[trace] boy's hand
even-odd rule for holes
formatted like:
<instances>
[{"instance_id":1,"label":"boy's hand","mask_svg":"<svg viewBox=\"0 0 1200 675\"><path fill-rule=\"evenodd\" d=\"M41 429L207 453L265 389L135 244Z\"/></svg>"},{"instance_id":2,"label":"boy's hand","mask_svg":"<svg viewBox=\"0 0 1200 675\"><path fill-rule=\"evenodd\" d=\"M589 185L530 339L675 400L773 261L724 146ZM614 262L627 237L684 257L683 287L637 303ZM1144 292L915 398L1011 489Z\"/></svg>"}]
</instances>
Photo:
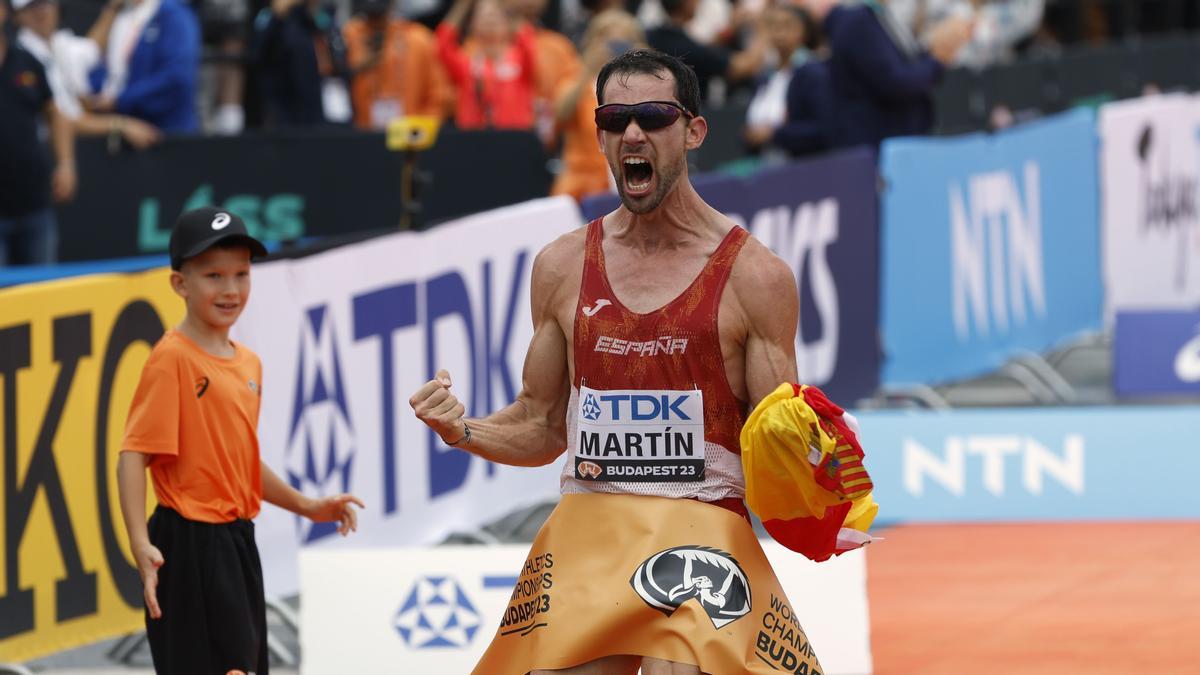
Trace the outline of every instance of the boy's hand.
<instances>
[{"instance_id":1,"label":"boy's hand","mask_svg":"<svg viewBox=\"0 0 1200 675\"><path fill-rule=\"evenodd\" d=\"M357 521L356 510L350 505L355 504L360 508L365 508L364 503L358 498L348 493L313 500L305 515L314 522L339 522L338 531L343 537L357 530Z\"/></svg>"},{"instance_id":2,"label":"boy's hand","mask_svg":"<svg viewBox=\"0 0 1200 675\"><path fill-rule=\"evenodd\" d=\"M162 554L155 546L146 543L133 548L133 552L138 569L143 582L145 604L152 619L159 619L162 615L157 599L157 585L158 581L157 570L165 563Z\"/></svg>"}]
</instances>

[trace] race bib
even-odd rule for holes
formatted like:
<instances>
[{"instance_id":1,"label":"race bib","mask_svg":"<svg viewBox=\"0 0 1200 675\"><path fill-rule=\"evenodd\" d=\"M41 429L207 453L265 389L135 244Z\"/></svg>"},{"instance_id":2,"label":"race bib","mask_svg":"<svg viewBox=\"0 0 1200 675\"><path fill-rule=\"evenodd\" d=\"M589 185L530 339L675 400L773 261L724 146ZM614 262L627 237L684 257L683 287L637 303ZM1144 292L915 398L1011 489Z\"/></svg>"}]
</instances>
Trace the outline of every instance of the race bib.
<instances>
[{"instance_id":1,"label":"race bib","mask_svg":"<svg viewBox=\"0 0 1200 675\"><path fill-rule=\"evenodd\" d=\"M698 390L686 391L651 390L621 390L601 391L580 386L577 415L578 427L574 456L575 477L580 480L634 482L692 482L704 480L705 448L702 392Z\"/></svg>"}]
</instances>

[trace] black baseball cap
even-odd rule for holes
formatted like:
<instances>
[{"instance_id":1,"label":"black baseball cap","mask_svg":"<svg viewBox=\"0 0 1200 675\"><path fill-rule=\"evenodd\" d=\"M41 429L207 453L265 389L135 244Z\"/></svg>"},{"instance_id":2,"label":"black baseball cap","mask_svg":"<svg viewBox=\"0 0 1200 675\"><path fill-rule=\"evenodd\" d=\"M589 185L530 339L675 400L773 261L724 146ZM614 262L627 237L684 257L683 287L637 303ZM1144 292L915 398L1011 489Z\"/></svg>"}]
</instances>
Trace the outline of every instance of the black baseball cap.
<instances>
[{"instance_id":1,"label":"black baseball cap","mask_svg":"<svg viewBox=\"0 0 1200 675\"><path fill-rule=\"evenodd\" d=\"M169 240L169 253L172 270L179 270L186 259L199 255L220 242L235 240L246 245L251 250L252 258L266 257L267 251L263 244L249 234L243 220L231 211L210 207L202 207L181 214L175 223Z\"/></svg>"}]
</instances>

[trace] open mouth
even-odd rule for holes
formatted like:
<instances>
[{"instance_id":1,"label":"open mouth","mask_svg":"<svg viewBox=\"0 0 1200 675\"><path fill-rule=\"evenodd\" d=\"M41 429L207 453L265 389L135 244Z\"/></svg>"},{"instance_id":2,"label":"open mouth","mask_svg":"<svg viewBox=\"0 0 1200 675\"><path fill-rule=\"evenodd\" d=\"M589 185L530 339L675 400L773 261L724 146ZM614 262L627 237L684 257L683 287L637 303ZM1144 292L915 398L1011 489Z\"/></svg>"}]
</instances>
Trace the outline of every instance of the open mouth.
<instances>
[{"instance_id":1,"label":"open mouth","mask_svg":"<svg viewBox=\"0 0 1200 675\"><path fill-rule=\"evenodd\" d=\"M216 303L217 308L223 311L233 311L237 309L239 305L236 303Z\"/></svg>"},{"instance_id":2,"label":"open mouth","mask_svg":"<svg viewBox=\"0 0 1200 675\"><path fill-rule=\"evenodd\" d=\"M624 181L627 193L640 194L648 191L654 174L653 167L647 159L639 157L627 157L622 161Z\"/></svg>"}]
</instances>

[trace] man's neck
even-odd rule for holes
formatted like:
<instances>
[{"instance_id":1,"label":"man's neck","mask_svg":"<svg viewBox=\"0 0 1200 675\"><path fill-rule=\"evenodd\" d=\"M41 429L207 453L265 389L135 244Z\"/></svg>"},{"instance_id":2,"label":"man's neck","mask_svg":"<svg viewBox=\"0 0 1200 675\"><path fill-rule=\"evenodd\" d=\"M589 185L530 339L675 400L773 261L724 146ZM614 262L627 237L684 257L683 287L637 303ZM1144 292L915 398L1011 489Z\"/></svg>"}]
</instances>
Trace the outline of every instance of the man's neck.
<instances>
[{"instance_id":1,"label":"man's neck","mask_svg":"<svg viewBox=\"0 0 1200 675\"><path fill-rule=\"evenodd\" d=\"M680 176L675 187L654 210L646 213L636 214L623 207L616 212L614 235L635 248L646 253L662 250L677 249L719 235L714 226L713 211L699 196L685 174Z\"/></svg>"}]
</instances>

